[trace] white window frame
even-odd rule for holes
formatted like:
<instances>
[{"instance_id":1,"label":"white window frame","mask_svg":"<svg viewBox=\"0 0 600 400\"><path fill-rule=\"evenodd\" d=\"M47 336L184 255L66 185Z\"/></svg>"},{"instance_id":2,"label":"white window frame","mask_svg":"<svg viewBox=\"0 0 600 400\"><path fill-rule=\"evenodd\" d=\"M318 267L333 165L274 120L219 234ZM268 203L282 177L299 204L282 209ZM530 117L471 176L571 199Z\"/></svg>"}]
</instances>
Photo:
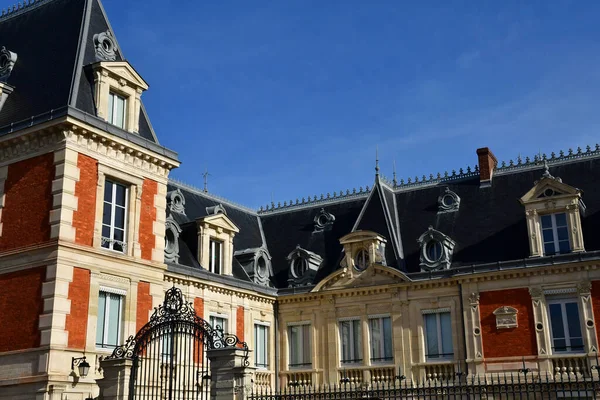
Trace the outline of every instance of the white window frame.
<instances>
[{"instance_id":1,"label":"white window frame","mask_svg":"<svg viewBox=\"0 0 600 400\"><path fill-rule=\"evenodd\" d=\"M216 328L213 324L214 319L220 319L224 321L222 328L223 329L223 333L228 333L229 331L229 317L227 314L211 313L209 315L209 323L211 327Z\"/></svg>"},{"instance_id":2,"label":"white window frame","mask_svg":"<svg viewBox=\"0 0 600 400\"><path fill-rule=\"evenodd\" d=\"M312 369L312 326L310 321L303 321L305 322L288 323L287 327L288 345L288 369ZM298 348L297 353L302 357L299 357L301 362L297 364L291 364L291 351L293 344L291 340L291 327L303 327L300 331L300 335L299 344L304 343L305 339L305 330L307 330L309 347L310 351L308 353L308 360L304 359L305 352Z\"/></svg>"},{"instance_id":3,"label":"white window frame","mask_svg":"<svg viewBox=\"0 0 600 400\"><path fill-rule=\"evenodd\" d=\"M556 212L556 213L540 215L540 225L542 242L542 246L544 255L546 255L546 244L552 242L545 242L544 237L544 231L551 229L544 229L542 221L542 218L549 216L551 219L551 227L553 238L554 254L567 254L572 252L572 247L569 230L569 225L568 214L565 212ZM564 214L566 223L564 226L567 231L567 240L569 244L569 250L565 253L560 253L560 248L558 236L558 228L556 218L558 214ZM560 227L563 228L563 226Z\"/></svg>"},{"instance_id":4,"label":"white window frame","mask_svg":"<svg viewBox=\"0 0 600 400\"><path fill-rule=\"evenodd\" d=\"M426 361L448 361L454 359L454 333L452 329L452 314L450 308L442 308L444 309L428 310L422 310L423 318L423 330L425 357ZM427 340L427 329L425 315L436 315L437 341L438 349L445 351L443 348L443 338L441 323L441 314L450 314L450 330L452 345L452 353L450 354L441 353L436 357L431 357L428 353L429 348Z\"/></svg>"},{"instance_id":5,"label":"white window frame","mask_svg":"<svg viewBox=\"0 0 600 400\"><path fill-rule=\"evenodd\" d=\"M211 237L209 243L209 255L213 256L209 256L209 268L210 272L218 274L223 274L223 257L224 241ZM219 258L218 273L217 270L216 259L215 255L216 255L215 249L217 242L219 245Z\"/></svg>"},{"instance_id":6,"label":"white window frame","mask_svg":"<svg viewBox=\"0 0 600 400\"><path fill-rule=\"evenodd\" d=\"M371 363L381 364L382 363L388 363L393 362L394 358L393 351L393 332L392 319L389 314L383 314L381 315L372 315L368 317L369 339L369 350L371 351L370 358ZM373 339L373 335L371 325L371 320L379 320L380 325L382 328L382 334L383 338L377 354L373 354L373 345L372 341ZM392 349L392 354L390 358L385 358L385 344L386 340L389 340L391 349ZM389 339L384 329L383 320L387 318L390 320L390 326Z\"/></svg>"},{"instance_id":7,"label":"white window frame","mask_svg":"<svg viewBox=\"0 0 600 400\"><path fill-rule=\"evenodd\" d=\"M97 324L98 324L100 312L104 312L104 318L105 324L102 330L102 343L98 343L97 338L99 328L99 324L96 328L95 345L96 349L111 349L117 346L122 342L122 338L124 323L123 324L125 306L126 292L125 290L112 288L101 286L98 292L98 297L99 299L103 292L108 300L110 294L119 296L119 302L118 309L119 315L117 329L117 336L116 345L110 345L105 342L110 330L109 324L105 322L110 320L111 310L108 306L109 303L105 301L105 308L102 310L98 309L97 320Z\"/></svg>"},{"instance_id":8,"label":"white window frame","mask_svg":"<svg viewBox=\"0 0 600 400\"><path fill-rule=\"evenodd\" d=\"M128 227L130 186L114 179L106 178L104 184L104 191L106 191L106 183L109 182L112 184L112 194L110 203L111 207L111 219L109 227L110 231L108 238L102 236L102 232L105 225L102 216L101 245L101 247L110 250L121 253L128 254L127 248L128 244L127 240L128 236ZM124 212L123 236L124 240L121 242L122 250L114 250L114 244L118 242L114 239L116 207L117 208L116 199L117 185L124 187L125 191ZM103 192L102 203L102 211L104 208L104 204L106 204ZM108 247L102 246L103 243L108 243Z\"/></svg>"},{"instance_id":9,"label":"white window frame","mask_svg":"<svg viewBox=\"0 0 600 400\"><path fill-rule=\"evenodd\" d=\"M109 92L109 100L107 114L107 120L110 124L118 127L122 129L126 129L127 125L128 98L129 97L111 89ZM118 109L117 103L115 99L123 99L123 118L122 125L115 123L115 121ZM110 106L112 100L112 110Z\"/></svg>"},{"instance_id":10,"label":"white window frame","mask_svg":"<svg viewBox=\"0 0 600 400\"><path fill-rule=\"evenodd\" d=\"M270 331L270 324L260 321L254 321L254 335L255 357L255 366L259 369L267 370L270 364L269 355ZM258 328L266 329L265 334L265 343L263 343L263 348L265 364L258 365L257 360L259 352L257 329Z\"/></svg>"},{"instance_id":11,"label":"white window frame","mask_svg":"<svg viewBox=\"0 0 600 400\"><path fill-rule=\"evenodd\" d=\"M350 318L343 318L338 320L338 324L340 347L340 364L345 365L355 365L364 363L363 344L362 325L362 321L360 317L352 317ZM351 323L350 335L349 342L351 345L349 349L349 359L344 359L342 333L342 323L347 323ZM360 338L354 338L354 323L358 322L358 327ZM355 354L357 348L360 354ZM360 356L360 358L356 357Z\"/></svg>"},{"instance_id":12,"label":"white window frame","mask_svg":"<svg viewBox=\"0 0 600 400\"><path fill-rule=\"evenodd\" d=\"M581 315L582 316L579 302L577 297L560 296L554 298L550 297L546 298L547 309L550 335L552 352L556 354L577 354L585 352L585 329L582 323ZM570 331L567 317L566 306L567 303L574 303L577 305L582 345L583 349L578 351L576 350L556 351L554 348L554 335L552 327L552 322L550 310L550 305L559 304L561 307L561 313L563 325L563 330L565 334L565 344L566 348L571 348L571 340L572 336Z\"/></svg>"}]
</instances>

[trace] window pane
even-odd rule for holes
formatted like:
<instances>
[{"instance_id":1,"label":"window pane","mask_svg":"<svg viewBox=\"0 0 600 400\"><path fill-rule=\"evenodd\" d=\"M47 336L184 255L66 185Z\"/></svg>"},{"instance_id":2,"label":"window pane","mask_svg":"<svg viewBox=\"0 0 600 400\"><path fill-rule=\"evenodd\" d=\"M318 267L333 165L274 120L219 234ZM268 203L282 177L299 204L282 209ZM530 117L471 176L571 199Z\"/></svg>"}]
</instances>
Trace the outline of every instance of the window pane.
<instances>
[{"instance_id":1,"label":"window pane","mask_svg":"<svg viewBox=\"0 0 600 400\"><path fill-rule=\"evenodd\" d=\"M377 360L382 357L381 351L382 347L382 339L381 320L378 318L369 320L371 341L371 358Z\"/></svg>"},{"instance_id":2,"label":"window pane","mask_svg":"<svg viewBox=\"0 0 600 400\"><path fill-rule=\"evenodd\" d=\"M113 183L110 181L106 180L105 183L104 197L104 201L111 202L112 202L112 193Z\"/></svg>"},{"instance_id":3,"label":"window pane","mask_svg":"<svg viewBox=\"0 0 600 400\"><path fill-rule=\"evenodd\" d=\"M351 335L350 326L350 321L344 321L340 323L340 330L342 350L342 361L346 361L351 359L351 352L350 348L351 344L351 340L350 335Z\"/></svg>"},{"instance_id":4,"label":"window pane","mask_svg":"<svg viewBox=\"0 0 600 400\"><path fill-rule=\"evenodd\" d=\"M392 347L392 335L391 318L387 317L383 319L384 344L384 357L390 360L393 356Z\"/></svg>"},{"instance_id":5,"label":"window pane","mask_svg":"<svg viewBox=\"0 0 600 400\"><path fill-rule=\"evenodd\" d=\"M298 355L298 351L300 347L298 341L298 331L299 327L295 326L291 326L293 327L289 327L289 345L290 365L297 365L299 362Z\"/></svg>"},{"instance_id":6,"label":"window pane","mask_svg":"<svg viewBox=\"0 0 600 400\"><path fill-rule=\"evenodd\" d=\"M96 340L96 344L100 345L104 343L104 328L105 320L106 298L106 292L99 292L98 308L97 331Z\"/></svg>"},{"instance_id":7,"label":"window pane","mask_svg":"<svg viewBox=\"0 0 600 400\"><path fill-rule=\"evenodd\" d=\"M114 104L115 96L113 93L109 93L108 113L108 122L112 124L113 122L114 124L114 111L113 113L114 108Z\"/></svg>"},{"instance_id":8,"label":"window pane","mask_svg":"<svg viewBox=\"0 0 600 400\"><path fill-rule=\"evenodd\" d=\"M542 231L543 233L543 239L545 243L549 242L552 243L554 242L554 238L553 231L552 229L546 229Z\"/></svg>"},{"instance_id":9,"label":"window pane","mask_svg":"<svg viewBox=\"0 0 600 400\"><path fill-rule=\"evenodd\" d=\"M554 340L554 346L556 351L565 351L566 342L564 341L565 335L563 322L563 318L560 304L549 304L549 310L552 336Z\"/></svg>"},{"instance_id":10,"label":"window pane","mask_svg":"<svg viewBox=\"0 0 600 400\"><path fill-rule=\"evenodd\" d=\"M303 325L302 328L302 345L301 343L302 349L302 363L309 364L311 363L311 332L310 325Z\"/></svg>"},{"instance_id":11,"label":"window pane","mask_svg":"<svg viewBox=\"0 0 600 400\"><path fill-rule=\"evenodd\" d=\"M221 270L221 243L219 242L215 242L215 273L220 274Z\"/></svg>"},{"instance_id":12,"label":"window pane","mask_svg":"<svg viewBox=\"0 0 600 400\"><path fill-rule=\"evenodd\" d=\"M108 328L106 340L106 344L113 346L118 346L120 325L121 309L120 305L121 303L121 296L117 295L110 293L112 294L108 294L107 305L108 303Z\"/></svg>"},{"instance_id":13,"label":"window pane","mask_svg":"<svg viewBox=\"0 0 600 400\"><path fill-rule=\"evenodd\" d=\"M120 228L124 228L125 224L125 209L121 207L115 207L115 214L114 221L115 225L113 226Z\"/></svg>"},{"instance_id":14,"label":"window pane","mask_svg":"<svg viewBox=\"0 0 600 400\"><path fill-rule=\"evenodd\" d=\"M110 226L103 225L102 228L102 237L109 238L110 238Z\"/></svg>"},{"instance_id":15,"label":"window pane","mask_svg":"<svg viewBox=\"0 0 600 400\"><path fill-rule=\"evenodd\" d=\"M112 224L111 223L111 204L105 202L103 206L103 218L102 223L108 225Z\"/></svg>"},{"instance_id":16,"label":"window pane","mask_svg":"<svg viewBox=\"0 0 600 400\"><path fill-rule=\"evenodd\" d=\"M560 241L559 244L559 249L560 253L564 254L565 253L569 253L571 249L570 248L570 244L568 240L566 241Z\"/></svg>"},{"instance_id":17,"label":"window pane","mask_svg":"<svg viewBox=\"0 0 600 400\"><path fill-rule=\"evenodd\" d=\"M122 128L124 127L124 119L125 99L119 96L115 96L116 108L116 114L114 117L114 124Z\"/></svg>"},{"instance_id":18,"label":"window pane","mask_svg":"<svg viewBox=\"0 0 600 400\"><path fill-rule=\"evenodd\" d=\"M440 314L441 331L442 343L442 353L445 356L450 357L453 353L452 333L451 324L451 314L448 312Z\"/></svg>"},{"instance_id":19,"label":"window pane","mask_svg":"<svg viewBox=\"0 0 600 400\"><path fill-rule=\"evenodd\" d=\"M555 218L557 227L565 226L567 225L566 218L566 214L564 213L558 213L560 214L555 214Z\"/></svg>"},{"instance_id":20,"label":"window pane","mask_svg":"<svg viewBox=\"0 0 600 400\"><path fill-rule=\"evenodd\" d=\"M580 319L579 314L578 306L576 302L565 303L565 309L569 333L572 343L574 338L581 338L582 336Z\"/></svg>"},{"instance_id":21,"label":"window pane","mask_svg":"<svg viewBox=\"0 0 600 400\"><path fill-rule=\"evenodd\" d=\"M545 243L544 246L544 254L547 255L554 255L555 253L555 249L554 242L549 242L551 243Z\"/></svg>"},{"instance_id":22,"label":"window pane","mask_svg":"<svg viewBox=\"0 0 600 400\"><path fill-rule=\"evenodd\" d=\"M116 188L116 196L115 200L116 204L125 207L126 195L126 191L127 191L126 187L120 184L115 184Z\"/></svg>"},{"instance_id":23,"label":"window pane","mask_svg":"<svg viewBox=\"0 0 600 400\"><path fill-rule=\"evenodd\" d=\"M566 227L557 228L558 240L568 240L568 231Z\"/></svg>"},{"instance_id":24,"label":"window pane","mask_svg":"<svg viewBox=\"0 0 600 400\"><path fill-rule=\"evenodd\" d=\"M353 360L362 360L362 340L361 321L359 320L352 321L353 333Z\"/></svg>"},{"instance_id":25,"label":"window pane","mask_svg":"<svg viewBox=\"0 0 600 400\"><path fill-rule=\"evenodd\" d=\"M438 357L440 352L438 346L437 329L437 325L436 314L424 314L426 337L426 343L427 351L426 355L431 358Z\"/></svg>"},{"instance_id":26,"label":"window pane","mask_svg":"<svg viewBox=\"0 0 600 400\"><path fill-rule=\"evenodd\" d=\"M555 352L561 352L568 351L568 350L565 339L554 339L553 342L554 349L552 350Z\"/></svg>"},{"instance_id":27,"label":"window pane","mask_svg":"<svg viewBox=\"0 0 600 400\"><path fill-rule=\"evenodd\" d=\"M542 215L541 218L542 228L546 229L547 228L551 228L552 226L552 222L551 215Z\"/></svg>"}]
</instances>

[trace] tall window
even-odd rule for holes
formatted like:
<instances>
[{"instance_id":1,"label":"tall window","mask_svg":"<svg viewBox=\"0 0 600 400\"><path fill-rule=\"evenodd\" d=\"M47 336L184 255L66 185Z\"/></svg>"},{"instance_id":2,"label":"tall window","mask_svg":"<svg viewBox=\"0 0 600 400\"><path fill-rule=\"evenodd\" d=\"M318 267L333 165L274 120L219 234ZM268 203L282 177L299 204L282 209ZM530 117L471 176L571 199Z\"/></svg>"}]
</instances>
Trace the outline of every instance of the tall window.
<instances>
[{"instance_id":1,"label":"tall window","mask_svg":"<svg viewBox=\"0 0 600 400\"><path fill-rule=\"evenodd\" d=\"M108 122L123 129L125 125L126 98L110 91L109 95L108 116Z\"/></svg>"},{"instance_id":2,"label":"tall window","mask_svg":"<svg viewBox=\"0 0 600 400\"><path fill-rule=\"evenodd\" d=\"M307 368L311 366L311 345L310 324L305 324L303 325L288 326L289 350L289 368Z\"/></svg>"},{"instance_id":3,"label":"tall window","mask_svg":"<svg viewBox=\"0 0 600 400\"><path fill-rule=\"evenodd\" d=\"M371 346L371 362L388 362L393 360L392 343L392 338L391 317L378 317L376 318L370 318L369 323Z\"/></svg>"},{"instance_id":4,"label":"tall window","mask_svg":"<svg viewBox=\"0 0 600 400\"><path fill-rule=\"evenodd\" d=\"M541 221L544 246L544 255L564 254L571 251L569 237L567 222L567 218L565 213L556 213L558 214L542 215L541 217Z\"/></svg>"},{"instance_id":5,"label":"tall window","mask_svg":"<svg viewBox=\"0 0 600 400\"><path fill-rule=\"evenodd\" d=\"M101 246L115 251L126 252L126 242L125 238L128 192L128 188L122 184L111 181L107 179L105 183L103 210L102 231Z\"/></svg>"},{"instance_id":6,"label":"tall window","mask_svg":"<svg viewBox=\"0 0 600 400\"><path fill-rule=\"evenodd\" d=\"M218 274L220 274L222 270L222 256L223 242L211 239L209 245L209 263L210 263L209 267L211 272Z\"/></svg>"},{"instance_id":7,"label":"tall window","mask_svg":"<svg viewBox=\"0 0 600 400\"><path fill-rule=\"evenodd\" d=\"M214 328L220 328L224 331L222 332L227 332L228 330L228 319L225 317L221 316L217 316L211 315L209 319L209 321L210 325Z\"/></svg>"},{"instance_id":8,"label":"tall window","mask_svg":"<svg viewBox=\"0 0 600 400\"><path fill-rule=\"evenodd\" d=\"M255 324L254 327L255 351L255 366L259 368L268 368L268 326L260 324Z\"/></svg>"},{"instance_id":9,"label":"tall window","mask_svg":"<svg viewBox=\"0 0 600 400\"><path fill-rule=\"evenodd\" d=\"M101 291L99 292L96 346L100 348L113 348L121 344L122 317L123 303L123 296L118 294Z\"/></svg>"},{"instance_id":10,"label":"tall window","mask_svg":"<svg viewBox=\"0 0 600 400\"><path fill-rule=\"evenodd\" d=\"M437 313L432 313L424 314L426 347L426 360L450 359L454 357L453 350L451 323L451 316L450 312L441 312Z\"/></svg>"},{"instance_id":11,"label":"tall window","mask_svg":"<svg viewBox=\"0 0 600 400\"><path fill-rule=\"evenodd\" d=\"M552 344L554 352L583 352L584 349L578 304L576 299L571 298L569 299L548 299L548 306L551 328Z\"/></svg>"},{"instance_id":12,"label":"tall window","mask_svg":"<svg viewBox=\"0 0 600 400\"><path fill-rule=\"evenodd\" d=\"M357 363L362 362L362 345L361 324L361 320L340 321L340 338L342 354L341 363Z\"/></svg>"}]
</instances>

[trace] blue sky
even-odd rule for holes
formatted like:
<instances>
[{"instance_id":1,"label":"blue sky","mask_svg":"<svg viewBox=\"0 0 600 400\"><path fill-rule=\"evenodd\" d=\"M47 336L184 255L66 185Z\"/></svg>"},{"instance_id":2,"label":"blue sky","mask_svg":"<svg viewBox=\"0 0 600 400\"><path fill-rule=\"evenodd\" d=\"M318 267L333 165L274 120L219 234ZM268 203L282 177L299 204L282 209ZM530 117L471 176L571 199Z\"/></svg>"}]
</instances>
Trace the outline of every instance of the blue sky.
<instances>
[{"instance_id":1,"label":"blue sky","mask_svg":"<svg viewBox=\"0 0 600 400\"><path fill-rule=\"evenodd\" d=\"M381 172L391 177L394 159L399 179L476 165L476 148L488 145L500 160L597 143L600 129L600 2L572 1L487 1L467 2L339 1L199 1L181 0L176 2L104 0L104 4L124 54L151 85L143 97L161 144L178 151L183 164L171 176L201 187L203 170L211 172L208 190L254 208L269 203L272 195L275 202L373 184L375 149L378 144Z\"/></svg>"}]
</instances>

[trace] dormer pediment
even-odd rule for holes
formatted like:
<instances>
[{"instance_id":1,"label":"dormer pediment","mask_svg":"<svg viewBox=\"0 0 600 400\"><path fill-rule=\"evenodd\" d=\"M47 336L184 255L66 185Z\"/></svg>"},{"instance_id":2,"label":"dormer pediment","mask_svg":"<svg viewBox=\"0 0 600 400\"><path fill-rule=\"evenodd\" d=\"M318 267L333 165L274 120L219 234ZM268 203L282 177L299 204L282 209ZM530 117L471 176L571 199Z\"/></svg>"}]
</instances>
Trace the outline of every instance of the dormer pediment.
<instances>
[{"instance_id":1,"label":"dormer pediment","mask_svg":"<svg viewBox=\"0 0 600 400\"><path fill-rule=\"evenodd\" d=\"M363 230L359 230L348 234L344 236L339 240L342 245L360 242L370 241L377 240L385 242L387 240L380 235L374 232L370 231Z\"/></svg>"},{"instance_id":2,"label":"dormer pediment","mask_svg":"<svg viewBox=\"0 0 600 400\"><path fill-rule=\"evenodd\" d=\"M200 225L205 225L207 224L215 228L221 228L223 231L231 233L239 233L239 229L228 216L222 213L217 213L219 214L210 215L196 219L197 223Z\"/></svg>"},{"instance_id":3,"label":"dormer pediment","mask_svg":"<svg viewBox=\"0 0 600 400\"><path fill-rule=\"evenodd\" d=\"M320 282L311 292L315 293L332 290L339 290L372 287L380 287L408 282L411 280L403 273L393 268L376 264L372 264L359 274L353 273L349 273L348 268L343 268L331 274Z\"/></svg>"},{"instance_id":4,"label":"dormer pediment","mask_svg":"<svg viewBox=\"0 0 600 400\"><path fill-rule=\"evenodd\" d=\"M548 177L544 177L533 186L520 200L522 204L526 204L541 201L546 201L550 198L558 199L563 198L581 197L581 190L573 187L555 178Z\"/></svg>"},{"instance_id":5,"label":"dormer pediment","mask_svg":"<svg viewBox=\"0 0 600 400\"><path fill-rule=\"evenodd\" d=\"M129 85L145 91L150 87L147 83L127 61L104 61L93 64L93 70L103 70L117 79L117 80L122 79L126 81Z\"/></svg>"}]
</instances>

